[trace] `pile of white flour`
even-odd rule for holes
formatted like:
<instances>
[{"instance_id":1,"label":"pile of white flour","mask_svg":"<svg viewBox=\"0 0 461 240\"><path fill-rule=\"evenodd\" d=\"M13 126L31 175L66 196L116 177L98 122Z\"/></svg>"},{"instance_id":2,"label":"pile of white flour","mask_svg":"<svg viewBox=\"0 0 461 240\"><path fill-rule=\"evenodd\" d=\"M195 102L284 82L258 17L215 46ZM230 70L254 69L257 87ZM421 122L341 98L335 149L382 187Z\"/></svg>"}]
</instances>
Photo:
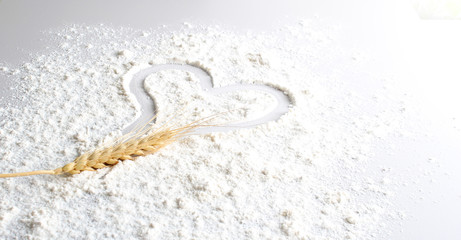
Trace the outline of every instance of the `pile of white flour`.
<instances>
[{"instance_id":1,"label":"pile of white flour","mask_svg":"<svg viewBox=\"0 0 461 240\"><path fill-rule=\"evenodd\" d=\"M116 137L140 113L123 87L124 75L134 67L145 64L183 63L203 67L212 76L215 87L239 83L269 85L285 91L292 101L290 111L277 120L253 128L191 136L169 146L156 154L121 163L114 167L68 177L47 175L6 179L0 179L0 236L5 239L23 238L28 239L269 239L367 239L385 235L390 229L383 223L397 216L387 183L391 177L386 169L379 169L375 172L364 172L366 164L373 160L373 153L379 143L398 129L401 110L400 102L389 100L391 95L382 84L367 95L359 94L339 77L345 68L360 76L362 63L335 45L333 31L308 21L303 22L268 33L238 33L215 27L202 27L185 24L183 29L174 31L168 29L138 30L100 26L72 26L49 32L50 48L32 57L30 61L18 66L0 65L0 71L17 85L16 104L0 107L0 172L5 173L58 168L71 161L80 154ZM232 113L241 120L255 118L276 102L271 97L253 90L216 97L201 93L196 79L187 72L169 69L147 77L144 88L157 99L160 113L167 115L191 102L199 118L233 106L247 110ZM332 64L340 58L343 65ZM369 81L378 81L376 77L371 76Z\"/></svg>"}]
</instances>

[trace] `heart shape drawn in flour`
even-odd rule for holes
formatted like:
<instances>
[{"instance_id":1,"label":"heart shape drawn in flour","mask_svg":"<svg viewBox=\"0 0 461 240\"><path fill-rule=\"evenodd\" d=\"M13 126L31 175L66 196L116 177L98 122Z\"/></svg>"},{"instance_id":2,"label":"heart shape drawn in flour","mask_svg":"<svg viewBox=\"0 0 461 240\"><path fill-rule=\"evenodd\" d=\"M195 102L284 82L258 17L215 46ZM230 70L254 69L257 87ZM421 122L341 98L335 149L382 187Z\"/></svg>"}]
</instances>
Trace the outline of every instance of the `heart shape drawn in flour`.
<instances>
[{"instance_id":1,"label":"heart shape drawn in flour","mask_svg":"<svg viewBox=\"0 0 461 240\"><path fill-rule=\"evenodd\" d=\"M197 133L203 133L224 131L236 129L253 127L279 118L288 111L290 101L288 96L282 91L264 84L237 84L216 88L212 87L212 78L207 71L199 67L186 64L161 64L157 65L141 66L131 70L124 76L124 87L132 98L136 98L137 108L141 108L141 115L137 116L136 120L124 129L124 133L128 133L138 125L147 122L158 112L157 119L160 122L180 111L190 112L180 114L184 116L192 115L194 119L185 119L184 125L194 120L210 116L219 112L227 112L225 121L230 123L222 126L196 130ZM185 110L180 107L185 105L187 106Z\"/></svg>"}]
</instances>

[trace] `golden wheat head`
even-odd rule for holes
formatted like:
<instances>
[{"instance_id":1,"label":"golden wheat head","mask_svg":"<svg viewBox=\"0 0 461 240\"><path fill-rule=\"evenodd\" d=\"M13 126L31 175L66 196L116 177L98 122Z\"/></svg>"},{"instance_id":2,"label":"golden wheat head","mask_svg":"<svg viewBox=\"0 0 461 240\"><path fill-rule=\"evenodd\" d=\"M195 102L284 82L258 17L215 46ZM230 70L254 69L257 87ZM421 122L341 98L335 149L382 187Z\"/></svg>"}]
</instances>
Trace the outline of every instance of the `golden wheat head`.
<instances>
[{"instance_id":1,"label":"golden wheat head","mask_svg":"<svg viewBox=\"0 0 461 240\"><path fill-rule=\"evenodd\" d=\"M134 158L154 153L190 133L197 127L210 126L203 124L211 118L205 118L180 127L170 126L166 124L155 130L151 127L147 128L143 127L136 132L127 134L110 146L97 149L93 151L87 152L77 157L74 161L54 170L45 170L17 173L0 174L0 178L14 177L34 175L45 174L50 174L54 175L61 174L77 174L83 171L94 171L99 169L113 166L124 160L134 160Z\"/></svg>"}]
</instances>

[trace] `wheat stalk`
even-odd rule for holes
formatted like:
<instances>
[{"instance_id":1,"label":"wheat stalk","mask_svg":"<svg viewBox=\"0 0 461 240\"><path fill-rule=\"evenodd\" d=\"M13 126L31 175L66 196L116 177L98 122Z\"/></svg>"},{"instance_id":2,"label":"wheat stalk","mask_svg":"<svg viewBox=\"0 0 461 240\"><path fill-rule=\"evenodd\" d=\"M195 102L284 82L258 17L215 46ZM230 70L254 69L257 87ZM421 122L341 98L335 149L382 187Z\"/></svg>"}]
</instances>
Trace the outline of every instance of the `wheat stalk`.
<instances>
[{"instance_id":1,"label":"wheat stalk","mask_svg":"<svg viewBox=\"0 0 461 240\"><path fill-rule=\"evenodd\" d=\"M45 170L26 172L16 173L0 174L0 178L17 177L44 174L56 175L61 174L77 174L86 171L94 171L99 169L113 166L124 160L134 160L136 157L143 156L157 152L162 148L174 142L190 133L196 128L206 126L211 126L204 124L214 116L198 120L186 125L178 127L174 125L165 124L159 128L154 130L153 127L144 127L148 124L138 129L135 133L129 133L114 143L113 145L85 153L76 158L73 162L69 163L62 167L52 170ZM156 117L149 121L152 122Z\"/></svg>"}]
</instances>

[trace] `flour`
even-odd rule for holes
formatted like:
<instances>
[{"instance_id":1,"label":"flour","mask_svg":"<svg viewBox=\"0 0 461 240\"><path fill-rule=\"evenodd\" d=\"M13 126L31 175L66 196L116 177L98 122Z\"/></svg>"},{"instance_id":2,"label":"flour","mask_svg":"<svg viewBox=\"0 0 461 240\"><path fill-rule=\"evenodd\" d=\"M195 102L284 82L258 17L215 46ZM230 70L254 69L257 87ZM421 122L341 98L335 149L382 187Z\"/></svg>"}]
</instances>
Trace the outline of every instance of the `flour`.
<instances>
[{"instance_id":1,"label":"flour","mask_svg":"<svg viewBox=\"0 0 461 240\"><path fill-rule=\"evenodd\" d=\"M337 73L356 63L346 63L343 69L332 65L331 58L342 57L341 49L336 48L330 32L311 22L306 21L271 33L255 33L241 34L214 27L200 27L189 24L180 31L138 30L100 26L72 26L49 33L57 47L35 56L24 65L1 67L2 71L17 83L19 104L1 108L0 139L0 172L13 172L55 168L71 161L80 154L120 136L123 129L140 115L140 110L126 91L123 82L130 70L140 66L170 63L190 64L206 70L213 78L215 88L235 84L263 84L282 90L289 96L292 106L280 119L251 128L189 136L156 154L121 163L110 169L83 173L72 177L40 176L1 180L0 235L9 240L21 236L30 239L57 238L84 239L191 239L284 239L368 239L386 234L388 229L375 223L398 216L391 206L387 185L380 183L380 178L392 179L387 170L370 175L363 172L363 164L372 159L376 144L399 127L401 103L390 101L376 101L374 105L364 105L363 98L337 78ZM252 90L214 95L202 91L195 76L189 72L180 70L167 70L149 75L144 83L145 89L157 101L160 123L186 105L183 122L234 109L224 121L248 121L260 117L276 105L276 100L264 93ZM386 90L381 87L379 97L386 98ZM332 71L321 71L322 66L331 67Z\"/></svg>"}]
</instances>

